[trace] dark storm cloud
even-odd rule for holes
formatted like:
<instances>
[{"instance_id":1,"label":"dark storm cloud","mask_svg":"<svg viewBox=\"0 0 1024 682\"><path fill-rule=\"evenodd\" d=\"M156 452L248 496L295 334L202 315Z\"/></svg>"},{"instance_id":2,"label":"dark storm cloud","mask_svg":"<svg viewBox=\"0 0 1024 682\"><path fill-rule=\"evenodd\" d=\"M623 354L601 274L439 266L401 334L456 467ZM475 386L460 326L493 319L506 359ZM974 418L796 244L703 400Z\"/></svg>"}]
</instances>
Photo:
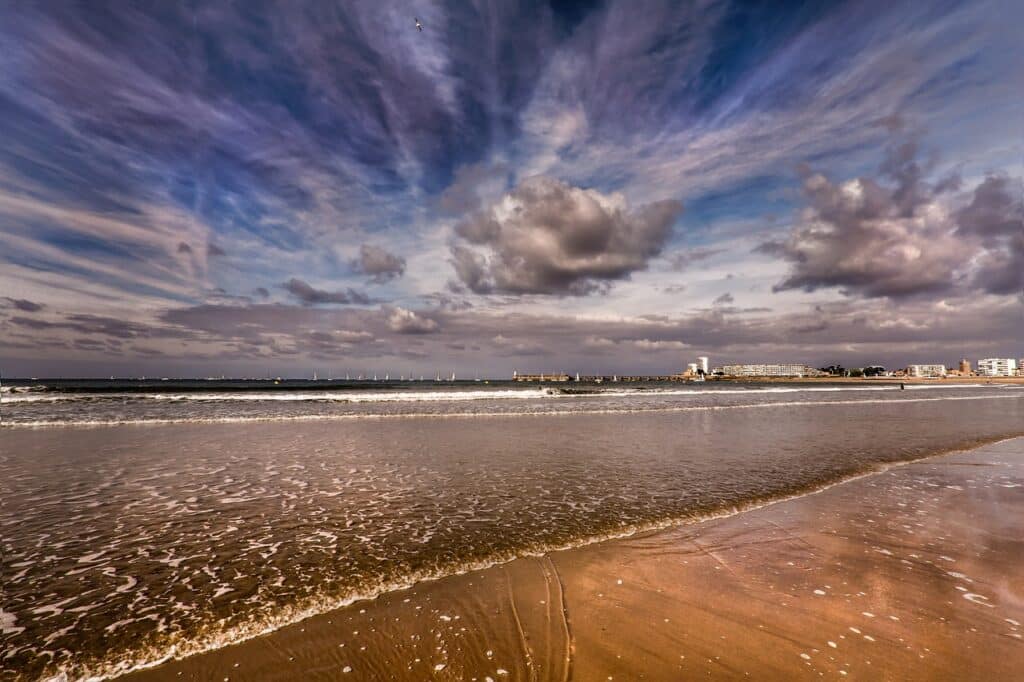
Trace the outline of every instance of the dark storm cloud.
<instances>
[{"instance_id":1,"label":"dark storm cloud","mask_svg":"<svg viewBox=\"0 0 1024 682\"><path fill-rule=\"evenodd\" d=\"M1006 240L1004 249L998 249L988 252L980 261L972 283L985 292L998 295L1019 295L1024 296L1024 234L1018 234Z\"/></svg>"},{"instance_id":2,"label":"dark storm cloud","mask_svg":"<svg viewBox=\"0 0 1024 682\"><path fill-rule=\"evenodd\" d=\"M191 254L193 251L190 245L184 242L179 242L176 249L177 253L182 253Z\"/></svg>"},{"instance_id":3,"label":"dark storm cloud","mask_svg":"<svg viewBox=\"0 0 1024 682\"><path fill-rule=\"evenodd\" d=\"M350 288L344 291L328 291L314 288L306 282L297 278L293 278L282 285L291 295L306 305L327 304L368 304L372 300L365 294Z\"/></svg>"},{"instance_id":4,"label":"dark storm cloud","mask_svg":"<svg viewBox=\"0 0 1024 682\"><path fill-rule=\"evenodd\" d=\"M370 280L375 283L383 283L402 276L405 272L406 264L405 258L393 254L381 247L369 244L363 244L360 248L359 257L353 261L352 266L355 271L370 276Z\"/></svg>"},{"instance_id":5,"label":"dark storm cloud","mask_svg":"<svg viewBox=\"0 0 1024 682\"><path fill-rule=\"evenodd\" d=\"M957 213L958 233L966 240L973 238L980 240L988 251L980 258L973 282L975 286L989 293L1003 295L1024 294L1024 198L1024 189L1020 180L1014 181L1004 176L990 176L975 188L970 203Z\"/></svg>"},{"instance_id":6,"label":"dark storm cloud","mask_svg":"<svg viewBox=\"0 0 1024 682\"><path fill-rule=\"evenodd\" d=\"M475 293L583 295L594 292L610 281L626 278L632 273L646 268L649 260L661 252L682 209L679 201L665 200L630 209L621 195L606 195L596 191L578 188L557 180L538 176L526 180L487 209L475 212L456 226L456 233L468 244L481 249L483 254L459 243L452 247L453 265L460 280Z\"/></svg>"},{"instance_id":7,"label":"dark storm cloud","mask_svg":"<svg viewBox=\"0 0 1024 682\"><path fill-rule=\"evenodd\" d=\"M724 306L732 304L735 300L731 293L725 293L717 297L713 302L713 306Z\"/></svg>"},{"instance_id":8,"label":"dark storm cloud","mask_svg":"<svg viewBox=\"0 0 1024 682\"><path fill-rule=\"evenodd\" d=\"M1024 193L1020 180L1015 182L1004 176L989 176L975 188L971 201L957 213L958 232L963 235L973 235L997 241L1002 238L1015 236L1024 232L1024 204L1021 199Z\"/></svg>"},{"instance_id":9,"label":"dark storm cloud","mask_svg":"<svg viewBox=\"0 0 1024 682\"><path fill-rule=\"evenodd\" d=\"M25 299L18 299L7 297L3 299L7 301L10 307L23 312L37 312L43 310L45 306L42 304Z\"/></svg>"},{"instance_id":10,"label":"dark storm cloud","mask_svg":"<svg viewBox=\"0 0 1024 682\"><path fill-rule=\"evenodd\" d=\"M253 293L263 299L267 299L270 295L268 290L263 287L257 287Z\"/></svg>"}]
</instances>

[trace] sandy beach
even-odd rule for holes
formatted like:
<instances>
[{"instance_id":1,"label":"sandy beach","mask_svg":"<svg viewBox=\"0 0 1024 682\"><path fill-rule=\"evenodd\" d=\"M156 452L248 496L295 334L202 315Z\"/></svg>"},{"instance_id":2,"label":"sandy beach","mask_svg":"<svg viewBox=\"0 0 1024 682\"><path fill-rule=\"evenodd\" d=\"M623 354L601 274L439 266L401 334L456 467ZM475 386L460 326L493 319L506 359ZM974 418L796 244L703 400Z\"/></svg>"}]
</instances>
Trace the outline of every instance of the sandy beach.
<instances>
[{"instance_id":1,"label":"sandy beach","mask_svg":"<svg viewBox=\"0 0 1024 682\"><path fill-rule=\"evenodd\" d=\"M420 585L314 617L258 638L129 675L124 680L440 679L491 680L744 678L845 677L849 679L1011 679L1024 663L1024 439L1019 438L893 468L799 497L718 519L513 562Z\"/></svg>"}]
</instances>

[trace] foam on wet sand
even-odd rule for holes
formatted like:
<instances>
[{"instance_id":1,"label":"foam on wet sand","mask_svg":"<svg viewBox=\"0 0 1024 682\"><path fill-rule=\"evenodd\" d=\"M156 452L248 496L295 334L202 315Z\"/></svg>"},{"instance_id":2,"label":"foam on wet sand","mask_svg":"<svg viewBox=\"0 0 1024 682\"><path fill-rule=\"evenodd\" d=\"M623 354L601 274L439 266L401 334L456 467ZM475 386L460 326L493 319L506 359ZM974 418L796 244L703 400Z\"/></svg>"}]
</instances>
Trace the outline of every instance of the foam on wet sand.
<instances>
[{"instance_id":1,"label":"foam on wet sand","mask_svg":"<svg viewBox=\"0 0 1024 682\"><path fill-rule=\"evenodd\" d=\"M326 613L258 638L130 675L130 679L330 679L347 672L346 679L625 679L668 680L691 676L789 678L801 673L866 679L1013 678L1024 664L1024 497L1006 483L1024 483L1024 439L1014 439L970 451L909 464L809 495L729 517L537 557L435 581Z\"/></svg>"}]
</instances>

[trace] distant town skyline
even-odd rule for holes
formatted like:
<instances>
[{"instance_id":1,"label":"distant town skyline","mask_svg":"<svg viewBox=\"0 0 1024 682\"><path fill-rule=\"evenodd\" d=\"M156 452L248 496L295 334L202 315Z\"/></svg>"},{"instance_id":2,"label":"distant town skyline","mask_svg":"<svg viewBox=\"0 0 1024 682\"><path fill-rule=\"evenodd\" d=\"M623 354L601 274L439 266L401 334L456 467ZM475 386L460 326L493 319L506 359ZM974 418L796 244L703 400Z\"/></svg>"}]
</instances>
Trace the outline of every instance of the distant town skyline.
<instances>
[{"instance_id":1,"label":"distant town skyline","mask_svg":"<svg viewBox=\"0 0 1024 682\"><path fill-rule=\"evenodd\" d=\"M508 377L512 371L668 375L707 355L713 362L899 367L1024 356L1024 47L1019 36L1024 4L1006 1L911 3L652 3L611 2L428 4L411 11L405 3L290 3L258 7L208 3L18 3L0 12L0 371L5 376L334 376L360 373Z\"/></svg>"}]
</instances>

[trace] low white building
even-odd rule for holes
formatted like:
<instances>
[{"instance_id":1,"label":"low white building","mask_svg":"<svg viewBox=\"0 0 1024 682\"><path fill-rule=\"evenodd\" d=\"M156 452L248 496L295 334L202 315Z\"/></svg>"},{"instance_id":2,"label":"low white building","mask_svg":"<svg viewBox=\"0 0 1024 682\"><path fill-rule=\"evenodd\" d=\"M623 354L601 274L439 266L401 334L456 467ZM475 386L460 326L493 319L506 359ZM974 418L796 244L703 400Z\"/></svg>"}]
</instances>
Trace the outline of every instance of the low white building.
<instances>
[{"instance_id":1,"label":"low white building","mask_svg":"<svg viewBox=\"0 0 1024 682\"><path fill-rule=\"evenodd\" d=\"M721 369L726 376L777 377L811 377L822 376L826 373L803 364L737 364L735 365L724 365Z\"/></svg>"},{"instance_id":2,"label":"low white building","mask_svg":"<svg viewBox=\"0 0 1024 682\"><path fill-rule=\"evenodd\" d=\"M998 377L1007 377L1016 375L1017 365L1017 361L1011 358L986 358L978 361L977 366L977 374L981 376Z\"/></svg>"},{"instance_id":3,"label":"low white building","mask_svg":"<svg viewBox=\"0 0 1024 682\"><path fill-rule=\"evenodd\" d=\"M906 374L911 377L928 378L945 377L947 373L945 365L939 364L913 364L906 367Z\"/></svg>"}]
</instances>

